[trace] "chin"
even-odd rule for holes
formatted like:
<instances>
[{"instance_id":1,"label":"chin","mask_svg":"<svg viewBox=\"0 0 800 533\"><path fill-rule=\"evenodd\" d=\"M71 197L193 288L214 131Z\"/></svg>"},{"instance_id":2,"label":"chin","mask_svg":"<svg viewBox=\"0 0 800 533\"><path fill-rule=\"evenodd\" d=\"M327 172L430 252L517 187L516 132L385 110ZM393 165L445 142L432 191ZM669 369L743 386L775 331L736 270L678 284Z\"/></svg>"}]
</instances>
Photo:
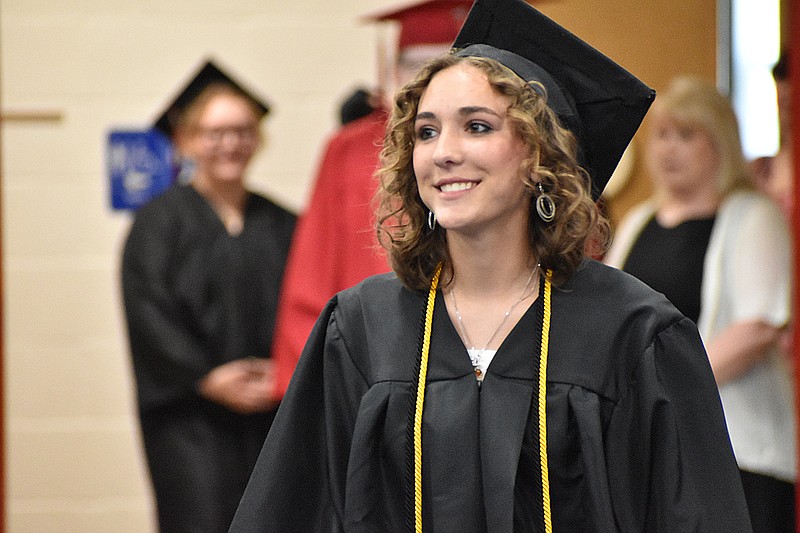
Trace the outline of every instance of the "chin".
<instances>
[{"instance_id":1,"label":"chin","mask_svg":"<svg viewBox=\"0 0 800 533\"><path fill-rule=\"evenodd\" d=\"M243 183L244 179L243 174L239 173L234 175L225 173L218 173L213 176L213 180L220 184L239 184Z\"/></svg>"},{"instance_id":2,"label":"chin","mask_svg":"<svg viewBox=\"0 0 800 533\"><path fill-rule=\"evenodd\" d=\"M214 174L217 180L226 182L241 181L245 174L245 167L236 165L238 166L225 167L223 168L218 168Z\"/></svg>"},{"instance_id":3,"label":"chin","mask_svg":"<svg viewBox=\"0 0 800 533\"><path fill-rule=\"evenodd\" d=\"M472 225L464 221L456 220L452 220L452 219L441 221L437 219L437 224L442 228L449 231L458 232L462 232L469 233Z\"/></svg>"}]
</instances>

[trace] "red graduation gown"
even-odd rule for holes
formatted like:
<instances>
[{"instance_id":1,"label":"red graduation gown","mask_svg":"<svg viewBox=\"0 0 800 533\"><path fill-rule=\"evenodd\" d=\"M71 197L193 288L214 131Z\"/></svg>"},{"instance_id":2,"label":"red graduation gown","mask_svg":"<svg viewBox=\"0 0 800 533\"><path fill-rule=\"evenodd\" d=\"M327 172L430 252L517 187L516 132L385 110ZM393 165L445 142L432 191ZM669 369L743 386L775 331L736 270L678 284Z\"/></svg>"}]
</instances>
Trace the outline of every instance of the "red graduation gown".
<instances>
[{"instance_id":1,"label":"red graduation gown","mask_svg":"<svg viewBox=\"0 0 800 533\"><path fill-rule=\"evenodd\" d=\"M319 168L314 190L308 206L298 223L292 243L281 292L272 352L277 374L277 397L283 397L304 345L318 316L329 299L339 291L354 285L371 275L389 271L388 261L379 247L375 234L373 197L377 189L376 171L386 123L386 112L377 111L344 126L329 141Z\"/></svg>"}]
</instances>

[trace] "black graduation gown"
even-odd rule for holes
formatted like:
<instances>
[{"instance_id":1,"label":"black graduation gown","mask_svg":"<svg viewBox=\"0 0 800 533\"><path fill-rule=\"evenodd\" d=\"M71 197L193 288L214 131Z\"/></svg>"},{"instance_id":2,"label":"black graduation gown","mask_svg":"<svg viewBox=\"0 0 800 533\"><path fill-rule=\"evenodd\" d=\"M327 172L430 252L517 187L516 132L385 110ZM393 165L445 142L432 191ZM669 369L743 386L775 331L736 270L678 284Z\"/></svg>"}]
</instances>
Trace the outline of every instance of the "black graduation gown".
<instances>
[{"instance_id":1,"label":"black graduation gown","mask_svg":"<svg viewBox=\"0 0 800 533\"><path fill-rule=\"evenodd\" d=\"M694 323L680 315L667 300L627 274L587 260L569 282L553 292L547 380L547 433L554 532L750 532L748 515L713 375ZM400 532L405 528L406 440L419 332L426 294L407 290L390 275L373 277L331 299L312 333L234 519L230 532ZM505 340L492 362L479 389L465 349L449 319L440 291L434 314L423 423L423 528L426 533L534 532L533 504L539 480L533 475L538 435L533 425L536 338L533 305Z\"/></svg>"},{"instance_id":2,"label":"black graduation gown","mask_svg":"<svg viewBox=\"0 0 800 533\"><path fill-rule=\"evenodd\" d=\"M281 279L296 216L257 194L248 195L242 233L231 237L207 201L190 185L176 185L138 211L123 250L122 283L143 440L156 496L161 531L226 531L275 413L241 416L198 396L195 384L210 371L225 362L246 357L268 357Z\"/></svg>"}]
</instances>

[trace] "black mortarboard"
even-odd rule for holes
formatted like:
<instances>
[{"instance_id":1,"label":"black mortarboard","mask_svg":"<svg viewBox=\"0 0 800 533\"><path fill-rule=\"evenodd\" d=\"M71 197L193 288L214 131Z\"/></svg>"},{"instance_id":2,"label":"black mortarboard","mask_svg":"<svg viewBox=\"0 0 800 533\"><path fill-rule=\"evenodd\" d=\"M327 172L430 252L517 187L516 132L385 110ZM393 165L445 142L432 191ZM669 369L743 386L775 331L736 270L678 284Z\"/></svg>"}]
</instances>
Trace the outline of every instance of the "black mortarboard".
<instances>
[{"instance_id":1,"label":"black mortarboard","mask_svg":"<svg viewBox=\"0 0 800 533\"><path fill-rule=\"evenodd\" d=\"M526 3L522 0L476 0L453 46L458 55L484 57L497 60L527 81L539 81L548 92L548 104L559 117L563 125L576 135L579 143L579 162L590 174L592 181L592 194L595 199L599 197L655 97L655 92L610 59Z\"/></svg>"},{"instance_id":2,"label":"black mortarboard","mask_svg":"<svg viewBox=\"0 0 800 533\"><path fill-rule=\"evenodd\" d=\"M234 87L252 100L262 117L269 113L270 109L269 105L250 91L246 89L229 75L223 71L211 60L207 60L197 72L191 77L186 85L168 105L165 111L156 119L154 127L172 139L172 137L176 126L184 109L208 86L217 83L227 84Z\"/></svg>"}]
</instances>

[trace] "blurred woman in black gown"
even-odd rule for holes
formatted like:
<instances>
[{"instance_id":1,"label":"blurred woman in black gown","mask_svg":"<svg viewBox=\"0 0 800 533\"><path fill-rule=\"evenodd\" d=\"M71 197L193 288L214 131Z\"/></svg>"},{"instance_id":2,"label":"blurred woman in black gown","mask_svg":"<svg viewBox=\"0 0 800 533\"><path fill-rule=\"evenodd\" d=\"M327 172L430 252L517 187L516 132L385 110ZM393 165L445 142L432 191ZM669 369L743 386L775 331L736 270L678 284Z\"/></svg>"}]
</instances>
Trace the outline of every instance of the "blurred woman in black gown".
<instances>
[{"instance_id":1,"label":"blurred woman in black gown","mask_svg":"<svg viewBox=\"0 0 800 533\"><path fill-rule=\"evenodd\" d=\"M125 246L122 264L122 283L144 445L156 499L160 532L226 532L277 408L271 400L272 375L269 356L277 296L295 218L291 213L245 187L244 172L261 143L260 121L264 113L251 96L229 82L208 83L181 112L174 136L180 153L193 162L191 182L177 184L137 212Z\"/></svg>"}]
</instances>

